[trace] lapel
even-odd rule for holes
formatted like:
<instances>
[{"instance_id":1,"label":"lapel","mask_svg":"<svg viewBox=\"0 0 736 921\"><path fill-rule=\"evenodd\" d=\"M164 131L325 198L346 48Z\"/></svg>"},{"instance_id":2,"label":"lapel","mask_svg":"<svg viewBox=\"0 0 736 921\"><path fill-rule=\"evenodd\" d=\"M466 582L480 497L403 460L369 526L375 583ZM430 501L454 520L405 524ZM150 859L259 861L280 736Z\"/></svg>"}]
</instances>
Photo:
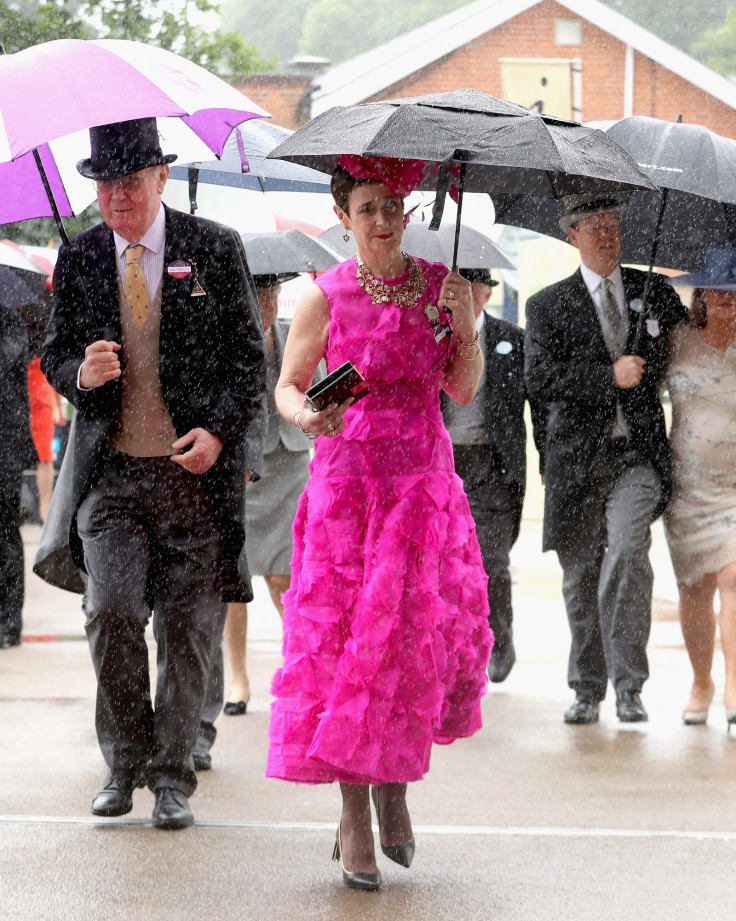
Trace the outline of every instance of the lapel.
<instances>
[{"instance_id":1,"label":"lapel","mask_svg":"<svg viewBox=\"0 0 736 921\"><path fill-rule=\"evenodd\" d=\"M579 268L569 279L568 302L572 312L567 321L585 331L592 339L592 344L597 351L609 359L609 353L603 335L594 302L582 276ZM575 334L575 328L571 331Z\"/></svg>"},{"instance_id":2,"label":"lapel","mask_svg":"<svg viewBox=\"0 0 736 921\"><path fill-rule=\"evenodd\" d=\"M634 354L634 346L637 326L640 314L636 311L632 310L630 304L637 299L641 299L643 292L643 280L644 276L637 270L629 270L622 267L622 275L627 304L627 310L629 323L627 341L627 354ZM646 327L644 330L644 342L650 338L646 333ZM651 313L654 315L654 308Z\"/></svg>"},{"instance_id":3,"label":"lapel","mask_svg":"<svg viewBox=\"0 0 736 921\"><path fill-rule=\"evenodd\" d=\"M285 345L289 330L289 326L277 319L272 326L272 330L276 354L278 362L278 368L280 369L283 358Z\"/></svg>"},{"instance_id":4,"label":"lapel","mask_svg":"<svg viewBox=\"0 0 736 921\"><path fill-rule=\"evenodd\" d=\"M102 223L97 232L91 232L89 238L83 242L83 257L88 266L82 270L82 277L88 280L85 286L92 311L92 320L95 336L120 341L120 303L115 248L112 230Z\"/></svg>"},{"instance_id":5,"label":"lapel","mask_svg":"<svg viewBox=\"0 0 736 921\"><path fill-rule=\"evenodd\" d=\"M503 337L502 330L495 317L486 314L484 321L483 335L484 339L484 352L486 377L485 386L487 399L491 399L494 394L498 392L498 383L502 368L502 358L508 356L500 356L496 351L496 347Z\"/></svg>"},{"instance_id":6,"label":"lapel","mask_svg":"<svg viewBox=\"0 0 736 921\"><path fill-rule=\"evenodd\" d=\"M164 329L168 330L170 323L178 317L183 316L193 288L195 273L192 265L192 274L184 278L177 278L169 274L168 267L174 261L197 262L200 253L195 253L191 237L183 223L179 221L176 213L165 206L165 239L162 284L161 328L162 342L164 337ZM199 266L200 272L203 266Z\"/></svg>"}]
</instances>

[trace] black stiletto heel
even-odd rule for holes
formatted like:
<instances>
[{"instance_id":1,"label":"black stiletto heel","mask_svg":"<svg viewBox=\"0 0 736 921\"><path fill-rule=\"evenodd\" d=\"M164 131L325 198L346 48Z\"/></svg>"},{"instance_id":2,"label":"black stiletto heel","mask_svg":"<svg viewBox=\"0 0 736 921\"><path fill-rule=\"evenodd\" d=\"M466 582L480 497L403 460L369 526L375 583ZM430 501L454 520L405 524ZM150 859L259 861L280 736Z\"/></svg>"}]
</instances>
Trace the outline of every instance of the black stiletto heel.
<instances>
[{"instance_id":1,"label":"black stiletto heel","mask_svg":"<svg viewBox=\"0 0 736 921\"><path fill-rule=\"evenodd\" d=\"M339 825L337 830L335 843L332 857L333 861L339 861L341 865L344 886L345 885L350 888L366 891L375 891L379 889L381 885L381 873L363 873L359 872L355 873L346 869L342 859L341 836L341 825Z\"/></svg>"},{"instance_id":2,"label":"black stiletto heel","mask_svg":"<svg viewBox=\"0 0 736 921\"><path fill-rule=\"evenodd\" d=\"M415 852L415 840L414 835L409 842L397 845L384 845L381 836L380 815L378 797L378 786L371 786L371 796L375 808L379 829L379 840L382 852L387 857L394 862L408 869L412 862Z\"/></svg>"}]
</instances>

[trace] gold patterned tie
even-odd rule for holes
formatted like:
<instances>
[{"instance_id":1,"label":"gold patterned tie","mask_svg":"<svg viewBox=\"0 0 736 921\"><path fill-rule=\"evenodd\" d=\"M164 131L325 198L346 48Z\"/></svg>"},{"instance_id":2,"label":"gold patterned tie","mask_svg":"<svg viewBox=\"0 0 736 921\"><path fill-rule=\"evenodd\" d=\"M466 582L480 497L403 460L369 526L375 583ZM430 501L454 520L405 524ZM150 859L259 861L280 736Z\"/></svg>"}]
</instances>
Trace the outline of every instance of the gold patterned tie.
<instances>
[{"instance_id":1,"label":"gold patterned tie","mask_svg":"<svg viewBox=\"0 0 736 921\"><path fill-rule=\"evenodd\" d=\"M150 305L149 291L144 273L140 265L140 260L145 247L141 244L128 246L125 251L124 293L126 302L132 313L139 330L146 321Z\"/></svg>"}]
</instances>

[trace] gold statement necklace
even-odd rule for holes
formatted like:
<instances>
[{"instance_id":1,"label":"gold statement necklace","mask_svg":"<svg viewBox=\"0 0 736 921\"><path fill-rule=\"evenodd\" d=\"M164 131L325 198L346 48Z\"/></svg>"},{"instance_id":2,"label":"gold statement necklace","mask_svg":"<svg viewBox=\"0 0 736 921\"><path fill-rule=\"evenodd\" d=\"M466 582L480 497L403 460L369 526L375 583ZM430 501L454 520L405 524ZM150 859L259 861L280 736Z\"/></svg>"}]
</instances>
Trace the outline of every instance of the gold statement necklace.
<instances>
[{"instance_id":1,"label":"gold statement necklace","mask_svg":"<svg viewBox=\"0 0 736 921\"><path fill-rule=\"evenodd\" d=\"M417 263L408 254L402 253L409 266L408 277L403 283L395 285L388 284L384 280L376 278L370 273L360 257L356 254L357 271L356 276L357 282L371 298L372 304L393 303L400 308L415 308L426 288L427 283Z\"/></svg>"}]
</instances>

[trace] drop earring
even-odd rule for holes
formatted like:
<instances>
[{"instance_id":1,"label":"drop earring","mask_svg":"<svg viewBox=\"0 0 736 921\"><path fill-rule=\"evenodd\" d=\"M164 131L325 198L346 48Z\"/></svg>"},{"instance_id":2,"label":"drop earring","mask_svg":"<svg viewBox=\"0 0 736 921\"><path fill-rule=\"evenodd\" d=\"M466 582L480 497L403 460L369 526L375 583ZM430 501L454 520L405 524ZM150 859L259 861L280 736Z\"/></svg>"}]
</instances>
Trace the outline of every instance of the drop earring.
<instances>
[{"instance_id":1,"label":"drop earring","mask_svg":"<svg viewBox=\"0 0 736 921\"><path fill-rule=\"evenodd\" d=\"M350 239L349 233L347 229L345 229L345 231L343 235L343 239L345 243L349 243Z\"/></svg>"}]
</instances>

